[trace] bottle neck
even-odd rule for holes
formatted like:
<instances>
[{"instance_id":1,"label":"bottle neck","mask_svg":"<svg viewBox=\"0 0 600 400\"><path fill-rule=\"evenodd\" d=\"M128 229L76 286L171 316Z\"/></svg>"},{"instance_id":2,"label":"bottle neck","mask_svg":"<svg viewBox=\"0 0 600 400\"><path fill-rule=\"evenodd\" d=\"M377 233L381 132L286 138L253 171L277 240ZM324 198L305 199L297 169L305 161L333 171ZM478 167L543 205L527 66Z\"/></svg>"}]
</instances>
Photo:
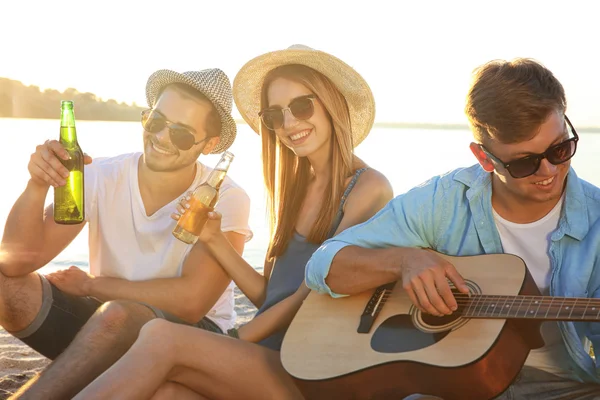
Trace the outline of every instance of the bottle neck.
<instances>
[{"instance_id":1,"label":"bottle neck","mask_svg":"<svg viewBox=\"0 0 600 400\"><path fill-rule=\"evenodd\" d=\"M72 109L66 108L61 110L61 122L60 137L61 141L65 142L76 143L77 141L77 137L76 133L74 113Z\"/></svg>"},{"instance_id":2,"label":"bottle neck","mask_svg":"<svg viewBox=\"0 0 600 400\"><path fill-rule=\"evenodd\" d=\"M210 174L207 180L207 184L218 190L222 183L233 160L234 156L229 152L225 152L216 166Z\"/></svg>"},{"instance_id":3,"label":"bottle neck","mask_svg":"<svg viewBox=\"0 0 600 400\"><path fill-rule=\"evenodd\" d=\"M227 169L219 169L215 168L210 174L208 178L206 183L212 187L218 190L219 190L222 183L227 173Z\"/></svg>"}]
</instances>

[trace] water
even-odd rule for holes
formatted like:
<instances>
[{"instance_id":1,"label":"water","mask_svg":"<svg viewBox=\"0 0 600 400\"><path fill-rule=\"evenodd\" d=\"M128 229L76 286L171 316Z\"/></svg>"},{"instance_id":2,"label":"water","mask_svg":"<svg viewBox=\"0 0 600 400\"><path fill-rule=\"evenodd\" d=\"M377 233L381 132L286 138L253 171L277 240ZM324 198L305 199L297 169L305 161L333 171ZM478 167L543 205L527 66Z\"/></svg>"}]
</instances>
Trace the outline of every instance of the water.
<instances>
[{"instance_id":1,"label":"water","mask_svg":"<svg viewBox=\"0 0 600 400\"><path fill-rule=\"evenodd\" d=\"M356 150L357 155L388 177L396 195L403 192L433 176L461 166L471 166L475 160L468 147L472 137L467 130L434 130L375 128L369 136ZM27 169L30 154L34 152L36 145L41 144L47 139L59 139L59 120L0 119L0 134L3 138L0 153L1 188L0 193L0 226L4 226L8 214L13 204L24 189L29 176ZM227 174L246 190L251 200L250 224L255 237L245 245L244 257L256 270L261 270L268 243L268 229L266 223L266 207L260 157L260 139L247 125L238 125L238 136L230 150L236 158ZM84 152L93 157L108 157L129 152L142 151L142 128L138 122L111 122L77 121L78 140ZM571 162L580 177L600 187L600 165L595 159L600 152L600 134L580 132L580 138L577 153ZM42 271L47 272L75 265L85 269L88 265L88 239L87 228ZM220 155L203 156L201 160L209 166L215 166L220 159ZM49 205L53 199L53 190L51 188L46 201Z\"/></svg>"}]
</instances>

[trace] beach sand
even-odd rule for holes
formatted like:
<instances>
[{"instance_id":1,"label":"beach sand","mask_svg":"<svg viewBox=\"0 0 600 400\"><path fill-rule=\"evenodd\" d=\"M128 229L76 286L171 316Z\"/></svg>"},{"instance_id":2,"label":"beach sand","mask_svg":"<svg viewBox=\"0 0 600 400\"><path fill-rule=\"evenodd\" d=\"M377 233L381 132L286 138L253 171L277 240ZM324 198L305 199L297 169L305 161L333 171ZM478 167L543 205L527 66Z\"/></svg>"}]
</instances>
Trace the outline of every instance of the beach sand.
<instances>
[{"instance_id":1,"label":"beach sand","mask_svg":"<svg viewBox=\"0 0 600 400\"><path fill-rule=\"evenodd\" d=\"M0 328L0 399L6 399L30 378L42 370L51 362L48 359L31 349L20 341L9 334L4 330ZM249 321L257 310L242 293L236 287L235 295L237 318L237 326L241 325Z\"/></svg>"}]
</instances>

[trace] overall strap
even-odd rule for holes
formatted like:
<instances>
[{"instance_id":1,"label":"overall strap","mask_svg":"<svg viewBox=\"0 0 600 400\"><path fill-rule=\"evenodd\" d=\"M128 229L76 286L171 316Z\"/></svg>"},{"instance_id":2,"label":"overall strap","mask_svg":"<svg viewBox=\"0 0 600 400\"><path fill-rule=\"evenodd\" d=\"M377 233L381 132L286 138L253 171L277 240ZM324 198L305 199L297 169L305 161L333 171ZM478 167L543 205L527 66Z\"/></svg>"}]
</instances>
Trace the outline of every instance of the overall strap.
<instances>
[{"instance_id":1,"label":"overall strap","mask_svg":"<svg viewBox=\"0 0 600 400\"><path fill-rule=\"evenodd\" d=\"M348 185L341 199L339 207L331 229L329 233L328 238L332 237L335 233L344 215L344 206L348 196L354 187L360 175L369 168L361 168L356 171L351 181Z\"/></svg>"}]
</instances>

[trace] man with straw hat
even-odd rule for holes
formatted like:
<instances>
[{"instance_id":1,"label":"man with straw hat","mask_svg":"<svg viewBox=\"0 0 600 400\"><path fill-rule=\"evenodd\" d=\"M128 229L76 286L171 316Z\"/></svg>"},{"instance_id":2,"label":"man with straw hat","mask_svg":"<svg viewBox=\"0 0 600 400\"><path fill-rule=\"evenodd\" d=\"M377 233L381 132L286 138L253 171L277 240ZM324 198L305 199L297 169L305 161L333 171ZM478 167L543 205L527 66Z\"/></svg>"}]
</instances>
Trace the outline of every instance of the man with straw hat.
<instances>
[{"instance_id":1,"label":"man with straw hat","mask_svg":"<svg viewBox=\"0 0 600 400\"><path fill-rule=\"evenodd\" d=\"M96 160L86 157L85 180L86 220L89 224L90 275L76 267L43 276L35 271L51 260L76 237L84 225L67 226L55 224L52 218L42 218L44 200L49 187L62 185L64 168L59 161L66 153L57 141L49 141L37 148L30 161L31 180L9 216L1 247L6 255L0 262L0 322L7 331L50 359L58 358L22 392L23 398L50 399L70 398L122 356L135 340L142 326L151 319L158 318L223 333L233 327L236 320L231 279L201 244L188 245L176 239L171 233L175 223L170 217L181 196L206 181L211 169L198 161L200 154L219 153L229 148L236 136L236 125L231 116L232 96L229 78L219 68L180 73L168 70L156 71L148 80L146 91L149 109L142 112L144 151ZM222 231L237 252L242 253L245 241L252 236L248 226L249 199L244 190L227 177L221 187L217 208L223 216ZM51 204L44 215L53 215Z\"/></svg>"}]
</instances>

